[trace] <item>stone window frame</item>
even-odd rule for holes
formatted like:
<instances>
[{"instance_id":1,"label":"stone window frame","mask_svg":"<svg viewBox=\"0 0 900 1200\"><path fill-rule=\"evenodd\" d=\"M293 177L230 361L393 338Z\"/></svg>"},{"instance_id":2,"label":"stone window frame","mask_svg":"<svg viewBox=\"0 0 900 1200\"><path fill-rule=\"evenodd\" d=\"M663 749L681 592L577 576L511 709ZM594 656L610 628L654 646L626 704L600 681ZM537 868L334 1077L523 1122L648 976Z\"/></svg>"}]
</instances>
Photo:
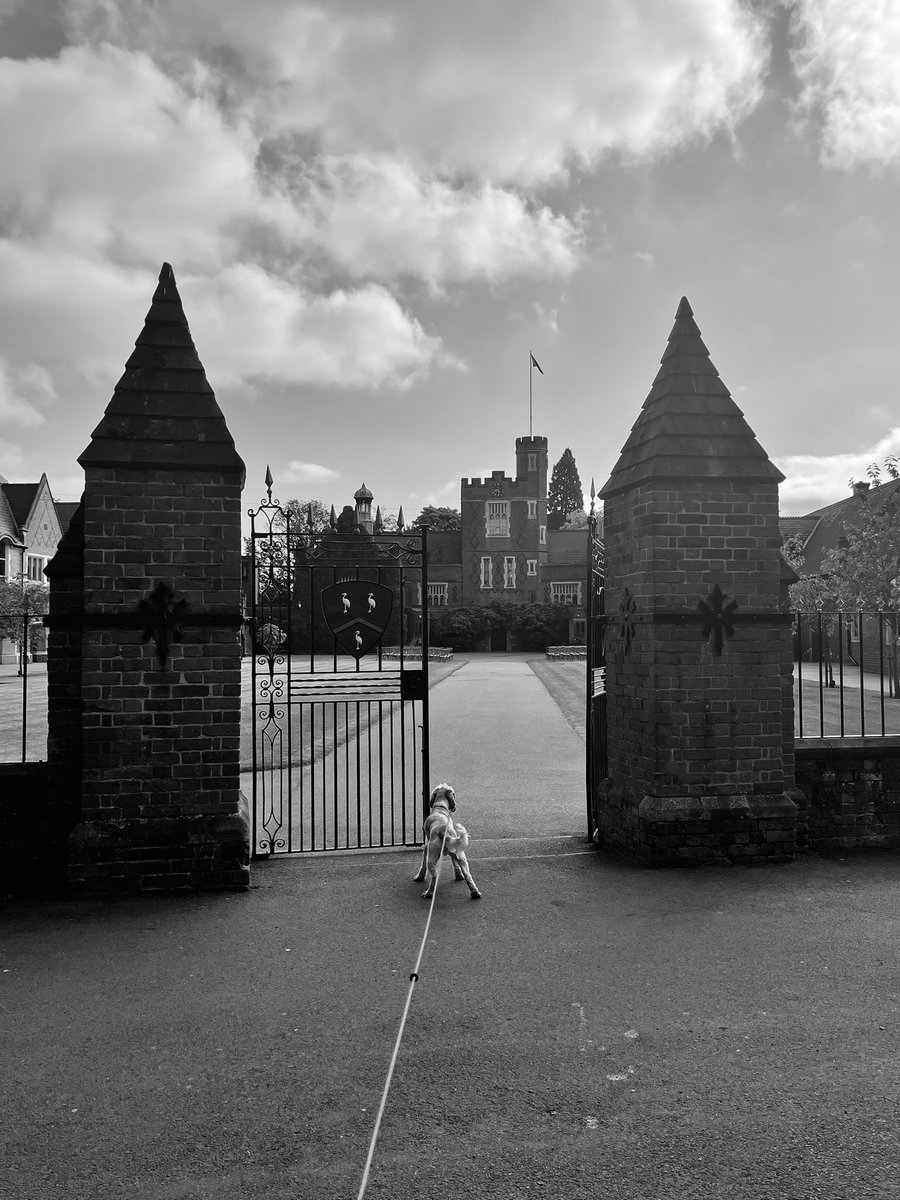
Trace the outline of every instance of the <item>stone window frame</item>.
<instances>
[{"instance_id":1,"label":"stone window frame","mask_svg":"<svg viewBox=\"0 0 900 1200\"><path fill-rule=\"evenodd\" d=\"M526 561L526 576L532 577L536 577L538 573L538 560L535 558L528 558Z\"/></svg>"},{"instance_id":2,"label":"stone window frame","mask_svg":"<svg viewBox=\"0 0 900 1200\"><path fill-rule=\"evenodd\" d=\"M517 586L517 564L515 555L506 555L504 558L504 589L511 590L515 590Z\"/></svg>"},{"instance_id":3,"label":"stone window frame","mask_svg":"<svg viewBox=\"0 0 900 1200\"><path fill-rule=\"evenodd\" d=\"M510 532L509 500L487 500L485 504L485 537L508 537Z\"/></svg>"},{"instance_id":4,"label":"stone window frame","mask_svg":"<svg viewBox=\"0 0 900 1200\"><path fill-rule=\"evenodd\" d=\"M492 578L493 572L493 563L492 556L481 556L480 565L480 586L481 590L490 590L493 586Z\"/></svg>"},{"instance_id":5,"label":"stone window frame","mask_svg":"<svg viewBox=\"0 0 900 1200\"><path fill-rule=\"evenodd\" d=\"M538 501L535 499L529 499L527 502L527 519L532 520L536 520L538 515L537 509Z\"/></svg>"},{"instance_id":6,"label":"stone window frame","mask_svg":"<svg viewBox=\"0 0 900 1200\"><path fill-rule=\"evenodd\" d=\"M550 603L571 606L580 606L582 602L581 595L582 585L580 581L551 581L550 586Z\"/></svg>"},{"instance_id":7,"label":"stone window frame","mask_svg":"<svg viewBox=\"0 0 900 1200\"><path fill-rule=\"evenodd\" d=\"M44 570L47 561L45 557L36 555L29 553L26 560L26 576L29 581L33 582L42 583L45 577Z\"/></svg>"}]
</instances>

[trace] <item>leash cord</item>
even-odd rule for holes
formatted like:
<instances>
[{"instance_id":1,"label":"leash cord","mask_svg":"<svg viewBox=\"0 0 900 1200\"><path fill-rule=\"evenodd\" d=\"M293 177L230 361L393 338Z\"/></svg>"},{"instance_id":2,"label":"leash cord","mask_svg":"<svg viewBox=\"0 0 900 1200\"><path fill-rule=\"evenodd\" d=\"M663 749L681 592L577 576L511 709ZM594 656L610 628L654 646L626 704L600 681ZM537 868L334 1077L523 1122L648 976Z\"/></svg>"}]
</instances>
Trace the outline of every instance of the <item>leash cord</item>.
<instances>
[{"instance_id":1,"label":"leash cord","mask_svg":"<svg viewBox=\"0 0 900 1200\"><path fill-rule=\"evenodd\" d=\"M427 919L416 961L410 976L410 981L405 1004L384 1087L370 1143L357 1200L362 1200L367 1186L371 1166L389 1091L410 1007L414 987L419 978L419 971L429 931L440 878L440 872L449 825L445 827L440 854L436 864L436 877Z\"/></svg>"}]
</instances>

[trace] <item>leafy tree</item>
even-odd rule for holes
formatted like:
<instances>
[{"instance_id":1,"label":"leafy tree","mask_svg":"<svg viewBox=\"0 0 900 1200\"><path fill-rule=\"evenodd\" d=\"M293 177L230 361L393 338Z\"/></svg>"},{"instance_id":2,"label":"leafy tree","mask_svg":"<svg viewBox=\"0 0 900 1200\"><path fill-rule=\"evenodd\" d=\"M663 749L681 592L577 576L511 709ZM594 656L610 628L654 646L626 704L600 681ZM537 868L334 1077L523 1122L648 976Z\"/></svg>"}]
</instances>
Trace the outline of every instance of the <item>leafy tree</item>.
<instances>
[{"instance_id":1,"label":"leafy tree","mask_svg":"<svg viewBox=\"0 0 900 1200\"><path fill-rule=\"evenodd\" d=\"M428 524L432 531L457 531L461 529L461 513L454 508L429 505L424 508L417 518L413 521L413 525Z\"/></svg>"},{"instance_id":2,"label":"leafy tree","mask_svg":"<svg viewBox=\"0 0 900 1200\"><path fill-rule=\"evenodd\" d=\"M554 467L551 476L548 495L548 529L559 529L565 524L569 514L584 510L584 500L581 482L574 458L570 449L566 448Z\"/></svg>"},{"instance_id":3,"label":"leafy tree","mask_svg":"<svg viewBox=\"0 0 900 1200\"><path fill-rule=\"evenodd\" d=\"M489 605L452 609L440 612L432 611L430 619L429 639L432 645L448 646L460 651L472 650L495 628L499 628L497 605Z\"/></svg>"},{"instance_id":4,"label":"leafy tree","mask_svg":"<svg viewBox=\"0 0 900 1200\"><path fill-rule=\"evenodd\" d=\"M493 630L510 630L523 650L540 650L564 640L567 629L567 613L558 606L543 604L506 604L493 601L486 605L432 612L430 622L430 640L433 645L446 645L460 651L474 650Z\"/></svg>"},{"instance_id":5,"label":"leafy tree","mask_svg":"<svg viewBox=\"0 0 900 1200\"><path fill-rule=\"evenodd\" d=\"M12 640L17 644L21 656L22 643L25 632L27 615L28 646L31 650L35 627L41 623L41 618L49 612L49 590L45 585L24 579L19 582L0 581L0 637Z\"/></svg>"},{"instance_id":6,"label":"leafy tree","mask_svg":"<svg viewBox=\"0 0 900 1200\"><path fill-rule=\"evenodd\" d=\"M568 513L565 523L561 527L564 531L580 530L586 530L588 526L588 515L583 508Z\"/></svg>"},{"instance_id":7,"label":"leafy tree","mask_svg":"<svg viewBox=\"0 0 900 1200\"><path fill-rule=\"evenodd\" d=\"M518 643L523 650L543 650L549 645L558 645L566 640L568 629L568 613L558 605L533 603L516 606L516 610L512 615L511 628L516 635Z\"/></svg>"},{"instance_id":8,"label":"leafy tree","mask_svg":"<svg viewBox=\"0 0 900 1200\"><path fill-rule=\"evenodd\" d=\"M796 608L819 611L861 610L882 612L892 636L889 663L892 695L898 692L897 640L900 621L898 606L900 596L900 487L883 488L882 468L873 463L868 469L870 488L859 496L854 519L846 522L843 536L838 546L828 551L823 557L818 576L803 575L790 589L791 603ZM900 480L900 465L894 455L885 460L884 471L890 480Z\"/></svg>"}]
</instances>

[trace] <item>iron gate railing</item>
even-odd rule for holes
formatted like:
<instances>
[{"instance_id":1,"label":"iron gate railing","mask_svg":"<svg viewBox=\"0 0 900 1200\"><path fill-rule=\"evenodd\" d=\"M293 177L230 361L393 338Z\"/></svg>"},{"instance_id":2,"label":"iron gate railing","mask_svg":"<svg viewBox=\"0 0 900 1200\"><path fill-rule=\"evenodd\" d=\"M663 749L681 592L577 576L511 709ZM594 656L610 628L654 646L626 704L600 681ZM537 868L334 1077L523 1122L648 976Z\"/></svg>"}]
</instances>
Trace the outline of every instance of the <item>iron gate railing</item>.
<instances>
[{"instance_id":1,"label":"iron gate railing","mask_svg":"<svg viewBox=\"0 0 900 1200\"><path fill-rule=\"evenodd\" d=\"M252 649L252 828L255 855L418 844L427 807L429 771L427 529L414 527L385 533L378 520L371 534L352 524L346 513L323 530L314 530L310 511L305 522L272 498L268 479L269 496L251 516L252 527L249 582ZM421 639L414 658L405 651L412 641ZM382 653L400 646L399 658ZM416 591L421 584L421 616Z\"/></svg>"},{"instance_id":2,"label":"iron gate railing","mask_svg":"<svg viewBox=\"0 0 900 1200\"><path fill-rule=\"evenodd\" d=\"M587 585L586 633L586 786L588 837L592 837L598 825L596 811L600 783L608 774L607 751L607 695L606 690L604 597L605 563L604 545L597 535L597 522L592 494L588 531L589 556Z\"/></svg>"},{"instance_id":3,"label":"iron gate railing","mask_svg":"<svg viewBox=\"0 0 900 1200\"><path fill-rule=\"evenodd\" d=\"M795 730L797 738L850 737L880 737L900 735L900 613L893 611L835 610L793 613L794 704Z\"/></svg>"}]
</instances>

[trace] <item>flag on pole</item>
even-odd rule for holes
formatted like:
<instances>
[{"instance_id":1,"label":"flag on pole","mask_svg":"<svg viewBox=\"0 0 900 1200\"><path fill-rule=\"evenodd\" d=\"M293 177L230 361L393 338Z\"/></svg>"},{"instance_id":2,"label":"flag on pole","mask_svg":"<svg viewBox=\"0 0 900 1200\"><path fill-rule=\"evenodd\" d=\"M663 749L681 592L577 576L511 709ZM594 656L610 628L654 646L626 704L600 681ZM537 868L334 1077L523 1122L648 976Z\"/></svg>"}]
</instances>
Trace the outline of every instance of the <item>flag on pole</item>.
<instances>
[{"instance_id":1,"label":"flag on pole","mask_svg":"<svg viewBox=\"0 0 900 1200\"><path fill-rule=\"evenodd\" d=\"M539 372L543 375L543 371L532 352L531 357L531 365L537 368Z\"/></svg>"}]
</instances>

